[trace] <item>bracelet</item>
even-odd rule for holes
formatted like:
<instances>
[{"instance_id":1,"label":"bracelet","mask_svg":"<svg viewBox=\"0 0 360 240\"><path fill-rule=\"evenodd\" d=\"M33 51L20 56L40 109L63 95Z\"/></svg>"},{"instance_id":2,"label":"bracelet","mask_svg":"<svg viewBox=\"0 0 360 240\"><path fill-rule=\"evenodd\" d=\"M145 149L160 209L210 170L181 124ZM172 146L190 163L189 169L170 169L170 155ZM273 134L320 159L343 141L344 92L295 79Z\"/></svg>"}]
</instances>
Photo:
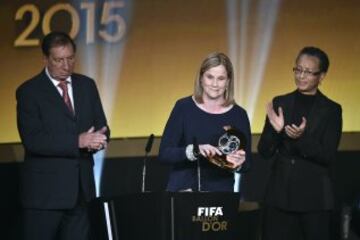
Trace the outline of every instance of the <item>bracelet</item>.
<instances>
[{"instance_id":1,"label":"bracelet","mask_svg":"<svg viewBox=\"0 0 360 240\"><path fill-rule=\"evenodd\" d=\"M189 146L188 144L185 150L186 156L189 161L196 161L197 159L197 158L194 154L194 148L193 144L189 144Z\"/></svg>"}]
</instances>

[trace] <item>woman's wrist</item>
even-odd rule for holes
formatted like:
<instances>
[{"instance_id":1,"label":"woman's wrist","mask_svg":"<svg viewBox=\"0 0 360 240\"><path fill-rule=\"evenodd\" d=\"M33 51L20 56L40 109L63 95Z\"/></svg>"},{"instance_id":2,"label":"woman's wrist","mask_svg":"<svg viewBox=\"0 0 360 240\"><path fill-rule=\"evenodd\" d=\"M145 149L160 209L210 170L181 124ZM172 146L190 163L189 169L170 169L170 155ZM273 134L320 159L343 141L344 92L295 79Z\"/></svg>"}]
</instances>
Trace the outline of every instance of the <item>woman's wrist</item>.
<instances>
[{"instance_id":1,"label":"woman's wrist","mask_svg":"<svg viewBox=\"0 0 360 240\"><path fill-rule=\"evenodd\" d=\"M197 160L197 156L194 153L194 145L192 144L190 144L186 146L185 152L186 156L189 161L195 161Z\"/></svg>"}]
</instances>

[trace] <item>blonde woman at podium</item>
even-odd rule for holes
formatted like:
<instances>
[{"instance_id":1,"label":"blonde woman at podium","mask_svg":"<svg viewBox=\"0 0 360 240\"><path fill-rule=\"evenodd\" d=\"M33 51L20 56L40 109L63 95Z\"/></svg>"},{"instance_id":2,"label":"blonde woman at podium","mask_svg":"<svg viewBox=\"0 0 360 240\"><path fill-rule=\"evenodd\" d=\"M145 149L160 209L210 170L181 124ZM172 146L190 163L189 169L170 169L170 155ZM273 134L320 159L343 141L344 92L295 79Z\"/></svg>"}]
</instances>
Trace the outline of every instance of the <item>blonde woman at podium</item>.
<instances>
[{"instance_id":1,"label":"blonde woman at podium","mask_svg":"<svg viewBox=\"0 0 360 240\"><path fill-rule=\"evenodd\" d=\"M172 166L167 186L167 191L221 191L232 192L234 188L234 173L242 172L248 169L251 158L251 136L249 120L246 111L234 102L234 76L232 63L226 55L222 53L215 52L207 56L201 64L195 83L193 95L182 98L177 101L171 113L164 130L159 151L159 160Z\"/></svg>"}]
</instances>

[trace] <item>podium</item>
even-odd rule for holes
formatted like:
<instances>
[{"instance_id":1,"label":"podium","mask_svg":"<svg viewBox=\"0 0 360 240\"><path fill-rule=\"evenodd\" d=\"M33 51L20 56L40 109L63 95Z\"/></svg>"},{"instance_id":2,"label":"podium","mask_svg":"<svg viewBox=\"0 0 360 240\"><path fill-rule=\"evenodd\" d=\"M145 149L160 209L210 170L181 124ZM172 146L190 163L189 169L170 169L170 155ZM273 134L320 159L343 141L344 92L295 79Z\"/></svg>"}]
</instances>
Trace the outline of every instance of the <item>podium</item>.
<instances>
[{"instance_id":1,"label":"podium","mask_svg":"<svg viewBox=\"0 0 360 240\"><path fill-rule=\"evenodd\" d=\"M209 240L228 240L239 239L239 223L238 218L239 198L239 194L224 192L218 193L208 192L187 192L177 193L164 192L160 193L139 193L120 196L109 199L98 198L92 204L90 217L92 224L93 234L95 239L108 240L142 240L146 239L169 240L186 240L190 239Z\"/></svg>"}]
</instances>

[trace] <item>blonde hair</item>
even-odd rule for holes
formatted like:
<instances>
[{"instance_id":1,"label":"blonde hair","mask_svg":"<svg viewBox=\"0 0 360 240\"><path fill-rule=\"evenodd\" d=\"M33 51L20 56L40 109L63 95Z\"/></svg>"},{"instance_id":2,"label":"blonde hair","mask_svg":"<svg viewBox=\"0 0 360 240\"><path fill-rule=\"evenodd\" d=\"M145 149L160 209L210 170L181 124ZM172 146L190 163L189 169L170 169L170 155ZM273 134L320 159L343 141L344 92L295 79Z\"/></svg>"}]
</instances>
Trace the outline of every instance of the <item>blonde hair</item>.
<instances>
[{"instance_id":1,"label":"blonde hair","mask_svg":"<svg viewBox=\"0 0 360 240\"><path fill-rule=\"evenodd\" d=\"M231 61L226 54L217 52L213 52L206 57L203 61L200 68L195 80L194 89L194 93L193 93L195 100L199 103L203 103L203 97L202 99L203 92L203 88L201 84L201 79L204 73L211 68L221 65L225 67L227 73L228 83L227 88L224 95L225 102L224 102L223 106L228 106L234 103L234 76L233 67Z\"/></svg>"}]
</instances>

